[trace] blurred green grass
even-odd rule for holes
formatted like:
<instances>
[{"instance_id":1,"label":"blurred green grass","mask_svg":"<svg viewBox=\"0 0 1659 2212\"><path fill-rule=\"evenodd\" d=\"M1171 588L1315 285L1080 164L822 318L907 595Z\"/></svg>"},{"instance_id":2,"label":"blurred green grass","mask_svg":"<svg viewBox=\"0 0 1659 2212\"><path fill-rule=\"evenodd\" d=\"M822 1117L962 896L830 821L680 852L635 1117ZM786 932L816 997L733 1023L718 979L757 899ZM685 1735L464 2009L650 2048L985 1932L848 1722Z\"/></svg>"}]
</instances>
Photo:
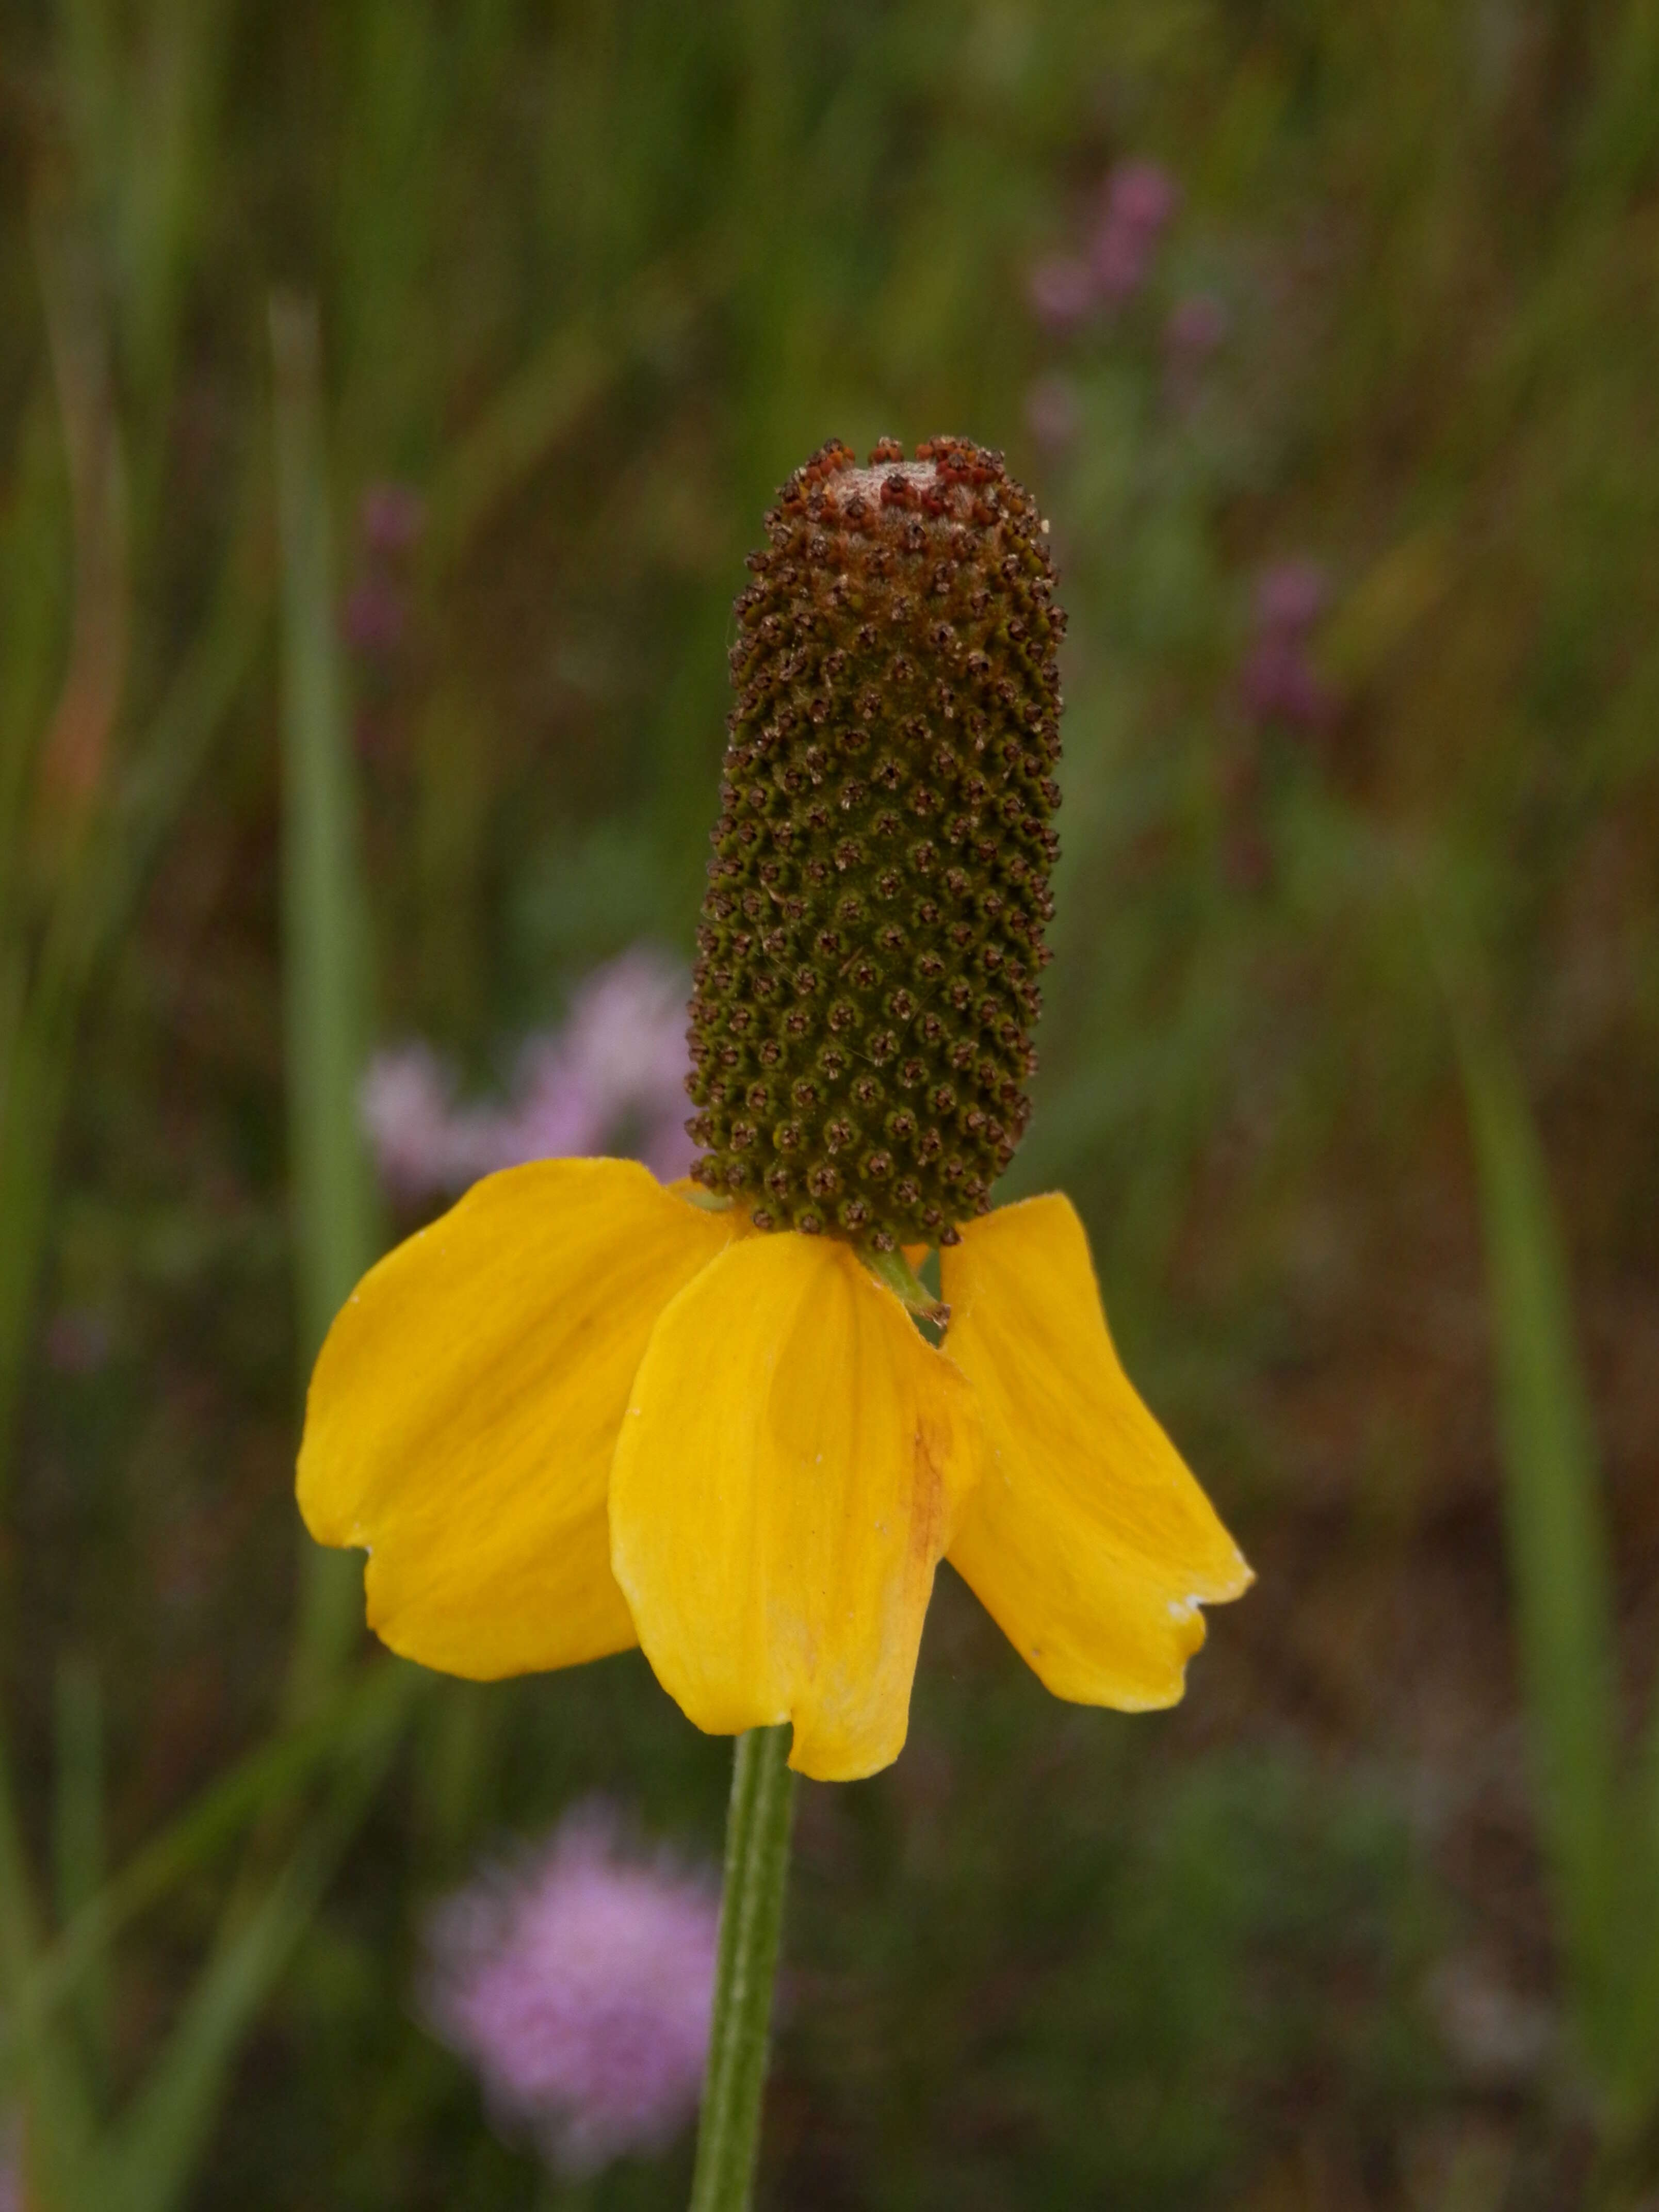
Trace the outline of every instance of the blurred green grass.
<instances>
[{"instance_id":1,"label":"blurred green grass","mask_svg":"<svg viewBox=\"0 0 1659 2212\"><path fill-rule=\"evenodd\" d=\"M1563 1979L1519 1749L1474 1163L1436 974L1401 882L1425 849L1456 854L1457 901L1491 959L1491 1013L1550 1158L1609 1486L1612 1646L1651 1645L1659 943L1659 473L1651 425L1659 40L1651 0L1350 8L1329 0L881 6L319 0L3 0L0 79L0 1464L10 1467L4 1680L25 1832L45 1854L55 1745L92 1741L54 1683L102 1684L109 1863L118 1866L272 1726L289 1657L295 1393L321 1291L296 1315L280 916L283 856L269 294L314 296L379 1034L428 1036L480 1077L599 960L640 938L688 945L722 744L729 604L773 484L823 438L959 430L1005 447L1051 512L1069 611L1064 865L1035 1126L1010 1188L1063 1181L1084 1206L1125 1357L1256 1559L1259 1589L1218 1620L1181 1714L1131 1723L1048 1705L953 1588L931 1622L911 1747L890 1777L805 1800L791 2009L770 2122L773 2201L805 2205L1556 2206L1584 2201L1595 2116L1565 2056L1525 2056L1527 2021L1559 2022ZM422 1906L488 1844L600 1787L712 1850L726 1767L629 1661L488 1692L437 1685L222 2106L203 2205L517 2206L533 2182L410 2014L410 1960ZM1102 178L1122 158L1161 161L1184 201L1146 284L1118 313L1064 334L1031 311L1031 267L1082 244ZM225 1902L192 1871L118 1956L100 2016L115 2094L151 2063ZM1316 726L1251 714L1243 684L1262 569L1314 560L1330 597L1309 650L1334 707ZM390 483L420 495L426 527L396 570L392 631L353 629L352 598L381 576L364 496ZM1198 294L1219 303L1225 335L1190 385L1172 373L1169 315ZM684 2197L685 2160L607 2176L605 2212ZM85 1788L60 1821L65 1912L91 1884ZM1043 431L1033 388L1058 379L1070 428Z\"/></svg>"}]
</instances>

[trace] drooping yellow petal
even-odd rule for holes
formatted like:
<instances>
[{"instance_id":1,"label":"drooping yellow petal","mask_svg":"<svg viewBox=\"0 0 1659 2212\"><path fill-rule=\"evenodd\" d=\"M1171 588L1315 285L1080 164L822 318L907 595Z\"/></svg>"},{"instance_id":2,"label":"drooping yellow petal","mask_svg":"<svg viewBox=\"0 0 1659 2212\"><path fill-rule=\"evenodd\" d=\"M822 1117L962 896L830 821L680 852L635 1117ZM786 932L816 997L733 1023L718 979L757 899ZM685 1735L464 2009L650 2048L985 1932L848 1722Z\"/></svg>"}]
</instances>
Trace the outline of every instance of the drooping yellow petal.
<instances>
[{"instance_id":1,"label":"drooping yellow petal","mask_svg":"<svg viewBox=\"0 0 1659 2212\"><path fill-rule=\"evenodd\" d=\"M986 1426L986 1470L949 1557L1049 1690L1067 1699L1135 1711L1173 1704L1182 1696L1185 1662L1205 1638L1199 1603L1237 1596L1253 1577L1199 1486L1124 1374L1108 1334L1084 1231L1067 1200L1051 1194L998 1210L963 1228L961 1244L942 1254L944 1296L952 1309L946 1347L973 1385Z\"/></svg>"},{"instance_id":2,"label":"drooping yellow petal","mask_svg":"<svg viewBox=\"0 0 1659 2212\"><path fill-rule=\"evenodd\" d=\"M320 1542L366 1547L368 1623L393 1650L441 1670L482 1680L574 1663L634 1644L633 1621L611 1572L605 1495L610 1462L637 1368L656 1318L679 1290L723 1249L740 1224L735 1215L702 1212L663 1188L636 1163L581 1159L538 1163L487 1177L438 1222L400 1246L368 1273L334 1322L313 1376L299 1468L299 1503L309 1529Z\"/></svg>"},{"instance_id":3,"label":"drooping yellow petal","mask_svg":"<svg viewBox=\"0 0 1659 2212\"><path fill-rule=\"evenodd\" d=\"M657 1676L696 1724L720 1734L793 1720L793 1765L819 1779L854 1779L891 1762L902 1745L918 1644L936 1568L977 1474L981 1446L972 1397L953 1365L919 1335L901 1305L840 1242L781 1232L736 1243L678 1297L659 1322L639 1371L611 1473L612 1563Z\"/></svg>"}]
</instances>

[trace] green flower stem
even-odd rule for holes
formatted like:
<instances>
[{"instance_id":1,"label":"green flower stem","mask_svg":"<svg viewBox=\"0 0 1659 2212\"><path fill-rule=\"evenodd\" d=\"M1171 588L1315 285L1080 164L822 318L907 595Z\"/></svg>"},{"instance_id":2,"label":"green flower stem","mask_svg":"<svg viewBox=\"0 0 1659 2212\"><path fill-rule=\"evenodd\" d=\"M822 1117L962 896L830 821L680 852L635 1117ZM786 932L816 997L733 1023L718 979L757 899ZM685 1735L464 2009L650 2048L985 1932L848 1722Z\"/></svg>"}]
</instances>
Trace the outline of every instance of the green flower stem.
<instances>
[{"instance_id":1,"label":"green flower stem","mask_svg":"<svg viewBox=\"0 0 1659 2212\"><path fill-rule=\"evenodd\" d=\"M726 1838L724 1887L714 2001L690 2212L748 2212L751 2199L790 1842L795 1778L787 1765L791 1734L788 1725L750 1730L737 1739Z\"/></svg>"}]
</instances>

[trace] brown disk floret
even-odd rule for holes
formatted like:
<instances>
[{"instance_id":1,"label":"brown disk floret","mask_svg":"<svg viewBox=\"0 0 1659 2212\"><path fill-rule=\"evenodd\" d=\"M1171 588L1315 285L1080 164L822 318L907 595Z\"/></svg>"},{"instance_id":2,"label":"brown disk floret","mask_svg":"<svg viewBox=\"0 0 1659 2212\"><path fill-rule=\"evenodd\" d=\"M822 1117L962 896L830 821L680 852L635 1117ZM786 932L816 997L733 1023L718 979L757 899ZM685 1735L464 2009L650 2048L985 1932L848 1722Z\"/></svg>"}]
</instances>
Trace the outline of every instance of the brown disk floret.
<instances>
[{"instance_id":1,"label":"brown disk floret","mask_svg":"<svg viewBox=\"0 0 1659 2212\"><path fill-rule=\"evenodd\" d=\"M900 1243L955 1243L957 1221L982 1212L1025 1127L1052 866L1060 702L1054 650L1065 629L1035 503L993 453L959 439L934 438L909 463L884 439L862 470L840 442L830 443L783 486L735 611L740 634L730 656L735 693L690 1015L697 1180L751 1208L757 1226L839 1234L881 1251Z\"/></svg>"}]
</instances>

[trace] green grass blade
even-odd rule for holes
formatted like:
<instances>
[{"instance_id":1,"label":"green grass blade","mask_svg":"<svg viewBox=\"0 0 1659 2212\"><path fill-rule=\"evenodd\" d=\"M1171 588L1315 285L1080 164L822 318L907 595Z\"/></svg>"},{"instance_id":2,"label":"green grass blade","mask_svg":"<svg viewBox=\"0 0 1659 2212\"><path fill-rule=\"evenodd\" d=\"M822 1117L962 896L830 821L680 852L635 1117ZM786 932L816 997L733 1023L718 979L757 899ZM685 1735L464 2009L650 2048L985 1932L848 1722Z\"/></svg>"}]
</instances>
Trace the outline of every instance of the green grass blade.
<instances>
[{"instance_id":1,"label":"green grass blade","mask_svg":"<svg viewBox=\"0 0 1659 2212\"><path fill-rule=\"evenodd\" d=\"M395 1752L400 1732L400 1709L390 1705L379 1710L380 1725L337 1782L330 1801L309 1823L286 1863L249 1913L228 1925L172 2037L107 2148L108 2212L168 2212L183 2202L211 2136L237 2047L288 1964Z\"/></svg>"},{"instance_id":2,"label":"green grass blade","mask_svg":"<svg viewBox=\"0 0 1659 2212\"><path fill-rule=\"evenodd\" d=\"M58 988L49 977L27 994L10 1050L0 1133L0 1218L6 1225L0 1241L0 1497L8 1490L21 1408L38 1285L43 1264L58 1135L67 1097L69 1062L80 994L70 980Z\"/></svg>"},{"instance_id":3,"label":"green grass blade","mask_svg":"<svg viewBox=\"0 0 1659 2212\"><path fill-rule=\"evenodd\" d=\"M39 1920L6 1752L0 1745L0 2002L11 2027L9 2087L27 2109L33 2176L52 2212L61 2206L70 2212L91 2211L98 2200L91 2185L95 2142L95 2116L88 2087L70 2038L31 2002L27 1992L39 1949Z\"/></svg>"},{"instance_id":4,"label":"green grass blade","mask_svg":"<svg viewBox=\"0 0 1659 2212\"><path fill-rule=\"evenodd\" d=\"M680 344L711 300L720 296L727 280L716 257L706 251L697 255L666 257L631 278L615 300L556 330L502 386L447 453L431 484L424 557L428 575L437 580L454 567L480 532L641 356Z\"/></svg>"},{"instance_id":5,"label":"green grass blade","mask_svg":"<svg viewBox=\"0 0 1659 2212\"><path fill-rule=\"evenodd\" d=\"M222 608L182 669L124 802L110 811L58 888L38 960L26 986L17 978L18 1002L3 1041L7 1059L0 1087L0 1213L8 1231L0 1241L0 1492L4 1491L21 1402L35 1296L45 1257L55 1164L83 1004L101 964L126 921L222 727L252 658L259 623L257 603L237 597ZM11 968L0 946L0 991Z\"/></svg>"},{"instance_id":6,"label":"green grass blade","mask_svg":"<svg viewBox=\"0 0 1659 2212\"><path fill-rule=\"evenodd\" d=\"M270 1811L294 1801L319 1766L337 1760L349 1765L389 1727L396 1733L411 1704L434 1678L399 1661L374 1661L333 1693L325 1705L304 1724L250 1753L133 1857L77 1914L51 1948L38 1953L9 2000L12 2016L0 2028L0 2069L15 2062L19 2017L43 2015L73 1991L117 1935Z\"/></svg>"},{"instance_id":7,"label":"green grass blade","mask_svg":"<svg viewBox=\"0 0 1659 2212\"><path fill-rule=\"evenodd\" d=\"M236 514L218 568L218 583L211 605L179 662L145 728L134 743L109 827L109 854L99 874L105 888L100 922L106 943L125 928L160 859L166 841L196 787L256 661L270 615L269 501L262 449L248 457Z\"/></svg>"},{"instance_id":8,"label":"green grass blade","mask_svg":"<svg viewBox=\"0 0 1659 2212\"><path fill-rule=\"evenodd\" d=\"M1491 1304L1508 1536L1540 1828L1559 1915L1575 2008L1588 2057L1605 2080L1619 2041L1613 1919L1617 1887L1615 1767L1617 1713L1610 1571L1598 1466L1587 1395L1576 1351L1566 1264L1541 1147L1514 1066L1498 1037L1468 1014L1458 1026L1459 1054L1476 1166Z\"/></svg>"},{"instance_id":9,"label":"green grass blade","mask_svg":"<svg viewBox=\"0 0 1659 2212\"><path fill-rule=\"evenodd\" d=\"M104 1885L106 1843L105 1735L101 1689L95 1663L85 1654L74 1654L59 1662L55 1697L56 1742L52 1835L54 1884L58 1924L65 1925L87 1907ZM106 1948L101 1946L88 1956L77 1994L79 2019L91 2076L100 2086L106 2082L112 2013Z\"/></svg>"},{"instance_id":10,"label":"green grass blade","mask_svg":"<svg viewBox=\"0 0 1659 2212\"><path fill-rule=\"evenodd\" d=\"M49 721L53 687L65 649L67 609L61 580L69 562L66 480L58 410L52 386L43 378L21 415L8 497L0 513L0 943L15 941L24 904L26 819L39 751Z\"/></svg>"},{"instance_id":11,"label":"green grass blade","mask_svg":"<svg viewBox=\"0 0 1659 2212\"><path fill-rule=\"evenodd\" d=\"M1627 2150L1650 2139L1659 2123L1659 1680L1651 1684L1645 1739L1626 1796L1623 1827L1620 1957L1626 1962L1629 1978L1629 2008L1609 2103L1608 2133L1618 2150Z\"/></svg>"},{"instance_id":12,"label":"green grass blade","mask_svg":"<svg viewBox=\"0 0 1659 2212\"><path fill-rule=\"evenodd\" d=\"M0 1495L6 1487L23 1386L36 1291L45 1259L55 1162L83 1003L106 957L125 928L226 722L253 658L265 616L267 589L251 557L258 518L249 495L212 612L187 653L135 754L132 769L58 884L38 956L25 979L21 931L0 944L0 1214L8 1232L0 1241Z\"/></svg>"},{"instance_id":13,"label":"green grass blade","mask_svg":"<svg viewBox=\"0 0 1659 2212\"><path fill-rule=\"evenodd\" d=\"M275 379L276 464L282 550L282 724L285 795L283 907L287 1058L300 1338L307 1367L334 1315L377 1254L376 1205L358 1121L357 1093L368 1033L367 922L358 859L356 807L332 576L329 500L323 441L319 338L313 305L284 295L272 300L270 318ZM307 1545L291 1692L298 1707L314 1698L338 1669L358 1632L360 1567L356 1559Z\"/></svg>"}]
</instances>

